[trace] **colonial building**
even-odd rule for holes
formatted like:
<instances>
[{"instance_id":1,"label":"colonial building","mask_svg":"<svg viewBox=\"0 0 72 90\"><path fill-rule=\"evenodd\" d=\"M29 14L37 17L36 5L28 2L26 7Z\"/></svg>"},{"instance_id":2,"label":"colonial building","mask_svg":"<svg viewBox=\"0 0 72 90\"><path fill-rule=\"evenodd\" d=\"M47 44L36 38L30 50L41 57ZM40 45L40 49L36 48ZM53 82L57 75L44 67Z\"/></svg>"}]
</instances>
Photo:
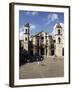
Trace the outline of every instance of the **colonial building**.
<instances>
[{"instance_id":1,"label":"colonial building","mask_svg":"<svg viewBox=\"0 0 72 90\"><path fill-rule=\"evenodd\" d=\"M48 35L48 33L44 32L39 32L39 33L33 36L32 35L32 39L31 42L32 40L33 50L33 54L43 55L50 56L51 54L51 48L53 40L52 41L52 36Z\"/></svg>"},{"instance_id":2,"label":"colonial building","mask_svg":"<svg viewBox=\"0 0 72 90\"><path fill-rule=\"evenodd\" d=\"M50 56L54 56L52 55L59 56L63 56L64 54L64 49L62 39L62 33L63 35L62 30L63 30L60 24L58 22L55 28L55 36L54 37L56 38L52 39L54 38L50 35L49 34L49 33L43 31L35 34L35 35L30 36L30 27L29 23L28 23L24 25L24 39L21 41L21 45L25 51L26 50L29 54L30 55L37 55Z\"/></svg>"}]
</instances>

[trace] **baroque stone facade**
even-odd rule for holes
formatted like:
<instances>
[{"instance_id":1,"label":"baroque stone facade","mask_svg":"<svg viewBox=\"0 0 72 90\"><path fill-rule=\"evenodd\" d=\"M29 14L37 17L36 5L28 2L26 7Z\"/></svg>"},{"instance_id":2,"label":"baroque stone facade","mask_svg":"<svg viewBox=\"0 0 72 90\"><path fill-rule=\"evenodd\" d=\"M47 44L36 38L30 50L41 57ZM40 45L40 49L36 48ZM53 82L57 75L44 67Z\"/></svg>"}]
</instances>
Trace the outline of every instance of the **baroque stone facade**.
<instances>
[{"instance_id":1,"label":"baroque stone facade","mask_svg":"<svg viewBox=\"0 0 72 90\"><path fill-rule=\"evenodd\" d=\"M55 36L54 37L56 38L53 38L51 34L50 36L48 32L41 31L43 32L36 33L35 35L30 36L30 27L29 23L28 23L24 25L24 37L22 41L21 39L21 48L22 46L24 51L25 49L27 51L29 55L37 55L50 56L54 56L52 55L59 56L64 56L64 49L62 39L62 33L63 35L62 30L63 30L60 24L58 22L55 28Z\"/></svg>"}]
</instances>

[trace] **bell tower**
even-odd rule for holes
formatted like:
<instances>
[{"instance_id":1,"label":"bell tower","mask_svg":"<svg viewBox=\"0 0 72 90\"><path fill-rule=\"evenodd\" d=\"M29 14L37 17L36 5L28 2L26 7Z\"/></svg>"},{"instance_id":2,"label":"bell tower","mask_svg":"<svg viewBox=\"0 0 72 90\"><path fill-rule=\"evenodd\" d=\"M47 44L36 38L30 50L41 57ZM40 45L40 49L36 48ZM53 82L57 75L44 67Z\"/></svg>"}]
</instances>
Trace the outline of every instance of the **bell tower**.
<instances>
[{"instance_id":1,"label":"bell tower","mask_svg":"<svg viewBox=\"0 0 72 90\"><path fill-rule=\"evenodd\" d=\"M27 52L29 49L29 27L30 29L29 23L26 23L24 26L24 48Z\"/></svg>"},{"instance_id":2,"label":"bell tower","mask_svg":"<svg viewBox=\"0 0 72 90\"><path fill-rule=\"evenodd\" d=\"M55 32L55 42L56 40L55 47L55 55L58 56L62 56L62 28L60 24L61 23L57 23L55 30L56 34Z\"/></svg>"}]
</instances>

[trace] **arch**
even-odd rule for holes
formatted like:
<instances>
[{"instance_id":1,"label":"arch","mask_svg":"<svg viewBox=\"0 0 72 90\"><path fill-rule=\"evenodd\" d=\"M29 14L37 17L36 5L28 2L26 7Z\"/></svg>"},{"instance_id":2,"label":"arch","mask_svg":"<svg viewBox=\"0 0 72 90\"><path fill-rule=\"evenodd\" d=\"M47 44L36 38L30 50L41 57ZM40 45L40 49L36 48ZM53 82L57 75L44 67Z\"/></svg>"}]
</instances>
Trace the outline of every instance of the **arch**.
<instances>
[{"instance_id":1,"label":"arch","mask_svg":"<svg viewBox=\"0 0 72 90\"><path fill-rule=\"evenodd\" d=\"M26 28L25 31L26 35L28 32L28 30Z\"/></svg>"},{"instance_id":2,"label":"arch","mask_svg":"<svg viewBox=\"0 0 72 90\"><path fill-rule=\"evenodd\" d=\"M61 38L59 36L58 39L59 45L61 41Z\"/></svg>"},{"instance_id":3,"label":"arch","mask_svg":"<svg viewBox=\"0 0 72 90\"><path fill-rule=\"evenodd\" d=\"M58 29L58 33L60 36L60 29Z\"/></svg>"}]
</instances>

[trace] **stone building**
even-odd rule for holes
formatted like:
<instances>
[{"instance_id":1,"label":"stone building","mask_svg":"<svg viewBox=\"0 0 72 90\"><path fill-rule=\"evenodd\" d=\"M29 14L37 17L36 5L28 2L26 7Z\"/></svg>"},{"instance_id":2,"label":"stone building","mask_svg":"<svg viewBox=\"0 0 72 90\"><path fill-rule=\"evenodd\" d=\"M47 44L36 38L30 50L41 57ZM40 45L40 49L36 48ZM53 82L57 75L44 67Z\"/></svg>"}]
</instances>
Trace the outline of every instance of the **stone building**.
<instances>
[{"instance_id":1,"label":"stone building","mask_svg":"<svg viewBox=\"0 0 72 90\"><path fill-rule=\"evenodd\" d=\"M40 32L35 35L31 37L33 38L31 39L33 47L33 54L43 55L48 56L52 55L51 54L51 50L52 40L52 35L51 37L48 33L44 32Z\"/></svg>"},{"instance_id":2,"label":"stone building","mask_svg":"<svg viewBox=\"0 0 72 90\"><path fill-rule=\"evenodd\" d=\"M62 36L63 32L62 34L62 28L60 24L58 22L55 29L55 36L54 37L56 38L52 39L54 38L50 35L49 34L49 33L43 31L35 34L34 36L33 34L30 38L30 27L29 23L28 23L24 25L24 37L22 41L21 41L23 49L27 51L29 54L30 55L37 55L50 56L54 56L52 55L59 56L63 56L64 54L64 49L62 40Z\"/></svg>"}]
</instances>

